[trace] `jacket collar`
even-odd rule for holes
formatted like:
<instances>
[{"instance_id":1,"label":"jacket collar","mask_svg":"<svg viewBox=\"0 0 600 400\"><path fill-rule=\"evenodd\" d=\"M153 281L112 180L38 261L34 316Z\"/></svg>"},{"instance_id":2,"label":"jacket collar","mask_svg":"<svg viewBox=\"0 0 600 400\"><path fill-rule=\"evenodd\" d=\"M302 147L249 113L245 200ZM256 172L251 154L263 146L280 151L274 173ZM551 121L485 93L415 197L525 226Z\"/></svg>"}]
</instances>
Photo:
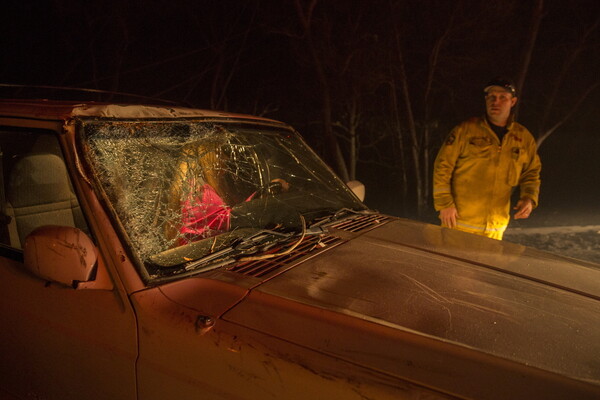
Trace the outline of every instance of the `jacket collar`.
<instances>
[{"instance_id":1,"label":"jacket collar","mask_svg":"<svg viewBox=\"0 0 600 400\"><path fill-rule=\"evenodd\" d=\"M509 116L506 127L508 132L510 132L514 126L516 122L513 114L512 112ZM489 121L486 114L485 116L485 113L481 119L482 126L483 125L487 127L491 130L490 122Z\"/></svg>"}]
</instances>

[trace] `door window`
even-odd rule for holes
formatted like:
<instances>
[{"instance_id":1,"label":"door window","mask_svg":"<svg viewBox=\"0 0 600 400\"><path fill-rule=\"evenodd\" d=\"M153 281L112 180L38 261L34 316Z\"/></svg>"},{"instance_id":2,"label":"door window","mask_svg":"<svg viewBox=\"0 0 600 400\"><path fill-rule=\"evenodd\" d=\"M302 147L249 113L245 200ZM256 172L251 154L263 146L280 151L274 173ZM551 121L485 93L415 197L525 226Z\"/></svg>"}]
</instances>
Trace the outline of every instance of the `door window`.
<instances>
[{"instance_id":1,"label":"door window","mask_svg":"<svg viewBox=\"0 0 600 400\"><path fill-rule=\"evenodd\" d=\"M52 132L42 131L0 129L0 150L2 158L0 176L2 180L0 199L0 243L11 248L22 249L26 236L38 227L46 225L55 225L77 227L87 233L88 229L70 180L57 138Z\"/></svg>"}]
</instances>

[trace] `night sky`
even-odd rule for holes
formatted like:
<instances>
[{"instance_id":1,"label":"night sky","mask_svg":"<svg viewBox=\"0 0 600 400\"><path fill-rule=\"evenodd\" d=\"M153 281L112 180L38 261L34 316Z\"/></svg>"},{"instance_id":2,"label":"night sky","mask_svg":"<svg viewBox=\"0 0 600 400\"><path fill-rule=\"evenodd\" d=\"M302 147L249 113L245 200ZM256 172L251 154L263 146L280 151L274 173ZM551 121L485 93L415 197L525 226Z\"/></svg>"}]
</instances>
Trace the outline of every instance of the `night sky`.
<instances>
[{"instance_id":1,"label":"night sky","mask_svg":"<svg viewBox=\"0 0 600 400\"><path fill-rule=\"evenodd\" d=\"M15 2L3 6L2 17L0 83L87 88L124 92L146 97L127 101L155 102L158 98L188 106L262 115L292 124L333 168L331 152L323 136L324 109L330 108L331 121L346 160L350 158L346 139L349 126L354 126L360 136L356 177L367 185L367 205L388 213L415 218L415 167L411 160L408 109L412 111L422 158L419 165L432 163L441 142L453 126L469 117L484 113L482 87L488 79L501 74L519 81L525 60L530 60L523 82L518 119L537 137L557 126L539 148L543 169L539 215L555 216L565 211L591 212L598 209L600 160L597 154L600 149L600 4L597 0L413 1L387 0L351 1L317 0L308 19L311 0L218 0L124 1L114 2L56 0ZM122 102L122 96L2 88L2 96L67 97ZM532 52L526 52L538 5L543 6ZM402 84L402 77L406 77L406 92Z\"/></svg>"}]
</instances>

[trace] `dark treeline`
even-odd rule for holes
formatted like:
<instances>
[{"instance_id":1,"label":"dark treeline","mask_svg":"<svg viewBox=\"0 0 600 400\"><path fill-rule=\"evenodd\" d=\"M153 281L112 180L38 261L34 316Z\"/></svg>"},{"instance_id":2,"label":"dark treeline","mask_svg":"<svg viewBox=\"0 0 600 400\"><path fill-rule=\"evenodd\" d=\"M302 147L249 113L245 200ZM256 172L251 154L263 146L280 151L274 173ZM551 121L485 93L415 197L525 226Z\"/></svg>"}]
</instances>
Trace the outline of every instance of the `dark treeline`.
<instances>
[{"instance_id":1,"label":"dark treeline","mask_svg":"<svg viewBox=\"0 0 600 400\"><path fill-rule=\"evenodd\" d=\"M398 215L423 217L431 211L431 166L440 143L455 124L468 117L483 113L483 84L495 75L511 76L521 90L518 118L538 139L540 150L555 138L577 129L592 129L598 125L597 109L600 62L600 6L597 0L505 0L501 1L395 0L344 1L340 0L199 0L92 2L60 0L15 3L4 14L2 46L4 57L1 83L82 87L128 93L176 101L184 105L261 115L285 121L296 127L306 139L345 180L358 179L367 185L367 204Z\"/></svg>"}]
</instances>

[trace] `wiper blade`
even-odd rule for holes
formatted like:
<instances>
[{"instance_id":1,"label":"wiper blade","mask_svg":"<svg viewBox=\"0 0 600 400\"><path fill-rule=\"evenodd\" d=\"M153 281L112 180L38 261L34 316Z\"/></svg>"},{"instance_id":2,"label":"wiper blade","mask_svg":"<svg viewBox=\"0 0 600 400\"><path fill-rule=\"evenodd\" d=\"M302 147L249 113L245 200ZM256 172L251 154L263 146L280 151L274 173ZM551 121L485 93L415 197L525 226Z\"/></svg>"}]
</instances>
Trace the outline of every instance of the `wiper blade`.
<instances>
[{"instance_id":1,"label":"wiper blade","mask_svg":"<svg viewBox=\"0 0 600 400\"><path fill-rule=\"evenodd\" d=\"M302 223L302 230L299 239L291 246L285 250L273 253L263 253L271 248L275 244L283 242L297 236L299 232L284 233L266 229L261 230L241 239L233 244L229 247L211 254L189 263L185 266L186 271L195 270L205 264L212 263L200 269L203 271L211 269L215 269L235 261L247 261L271 258L287 254L294 250L303 240L306 235L322 234L323 230L318 227L307 230L304 217L300 215ZM220 262L214 263L210 262L220 260Z\"/></svg>"},{"instance_id":2,"label":"wiper blade","mask_svg":"<svg viewBox=\"0 0 600 400\"><path fill-rule=\"evenodd\" d=\"M254 254L264 250L268 246L288 239L294 235L293 233L283 233L265 229L254 233L238 240L228 247L190 262L186 264L185 271L195 270L199 267L217 260L222 259L218 264L211 264L210 269L216 268L234 261L239 257L245 255Z\"/></svg>"},{"instance_id":3,"label":"wiper blade","mask_svg":"<svg viewBox=\"0 0 600 400\"><path fill-rule=\"evenodd\" d=\"M283 233L265 229L243 238L231 246L235 250L245 253L252 253L257 251L265 245L274 242L278 242L281 240L290 238L294 233Z\"/></svg>"},{"instance_id":4,"label":"wiper blade","mask_svg":"<svg viewBox=\"0 0 600 400\"><path fill-rule=\"evenodd\" d=\"M366 214L364 210L359 211L347 208L341 208L333 213L321 218L320 218L310 225L309 230L313 230L318 229L324 225L348 217L349 214L356 215L361 215Z\"/></svg>"}]
</instances>

